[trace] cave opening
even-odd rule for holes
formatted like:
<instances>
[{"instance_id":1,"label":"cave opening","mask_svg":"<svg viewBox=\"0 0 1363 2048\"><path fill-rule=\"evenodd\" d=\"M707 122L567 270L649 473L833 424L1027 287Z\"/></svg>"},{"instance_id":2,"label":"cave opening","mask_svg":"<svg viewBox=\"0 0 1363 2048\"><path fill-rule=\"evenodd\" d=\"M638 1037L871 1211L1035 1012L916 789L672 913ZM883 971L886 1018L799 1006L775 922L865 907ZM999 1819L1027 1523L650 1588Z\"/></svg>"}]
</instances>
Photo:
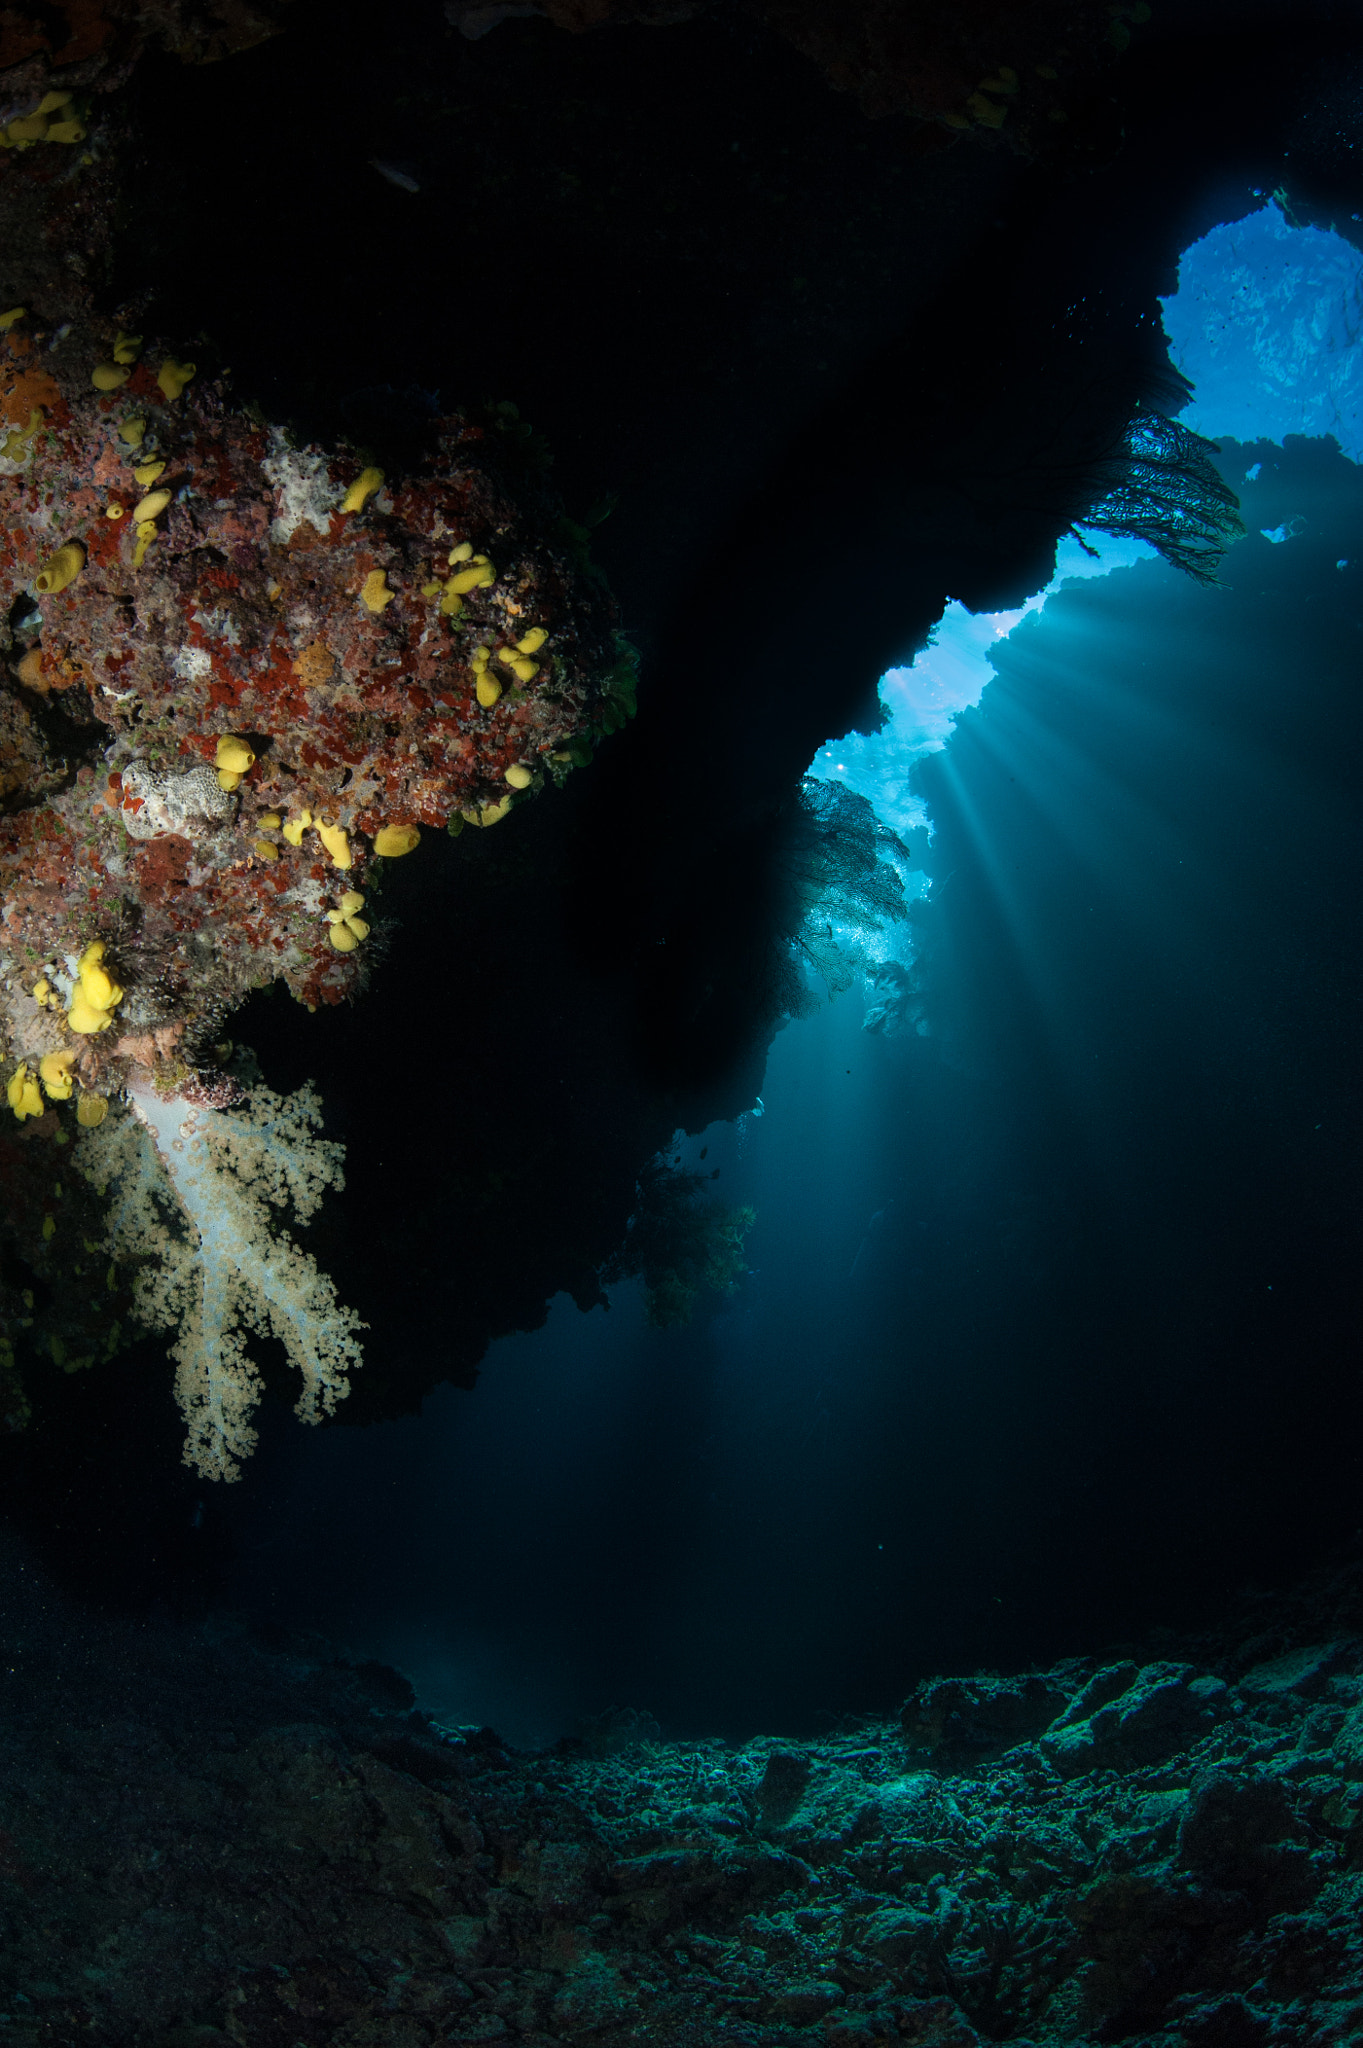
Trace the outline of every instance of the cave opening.
<instances>
[{"instance_id":1,"label":"cave opening","mask_svg":"<svg viewBox=\"0 0 1363 2048\"><path fill-rule=\"evenodd\" d=\"M1348 332L1359 303L1357 249L1248 196L1253 210L1190 248L1163 311L1175 363L1194 387L1187 413L1217 444L1248 529L1205 589L1129 538L1065 536L1048 586L1009 611L974 615L953 601L931 647L881 684L890 719L821 748L810 774L876 806L865 853L884 890L838 858L852 825L839 814L802 873L810 902L794 947L813 1012L783 1027L740 1115L670 1140L665 1156L756 1212L739 1285L688 1329L652 1329L638 1284L612 1287L610 1315L555 1300L544 1330L494 1345L473 1404L447 1392L366 1442L296 1432L269 1444L237 1505L239 1598L296 1621L313 1610L346 1502L345 1565L321 1600L338 1632L414 1674L424 1703L459 1720L487 1716L528 1740L621 1698L691 1732L800 1731L890 1702L905 1641L927 1669L999 1666L1188 1621L1251 1580L1284 1581L1353 1533L1348 1304L1330 1219L1349 1198L1355 1100L1342 1009L1358 971L1346 910L1358 735L1350 674L1360 507ZM1299 1394L1289 1411L1267 1391L1285 1369ZM413 1459L450 1480L402 1486Z\"/></svg>"},{"instance_id":2,"label":"cave opening","mask_svg":"<svg viewBox=\"0 0 1363 2048\"><path fill-rule=\"evenodd\" d=\"M1252 2047L1353 2038L1363 1811L1357 1239L1361 285L1357 26L1345 4L1041 4L1007 25L990 6L905 10L894 0L411 0L380 23L360 4L58 4L0 18L1 1030L7 1055L0 1263L5 1785L0 1797L4 2002L17 2038L182 2048L295 2040L756 2047ZM65 24L86 68L49 92Z\"/></svg>"}]
</instances>

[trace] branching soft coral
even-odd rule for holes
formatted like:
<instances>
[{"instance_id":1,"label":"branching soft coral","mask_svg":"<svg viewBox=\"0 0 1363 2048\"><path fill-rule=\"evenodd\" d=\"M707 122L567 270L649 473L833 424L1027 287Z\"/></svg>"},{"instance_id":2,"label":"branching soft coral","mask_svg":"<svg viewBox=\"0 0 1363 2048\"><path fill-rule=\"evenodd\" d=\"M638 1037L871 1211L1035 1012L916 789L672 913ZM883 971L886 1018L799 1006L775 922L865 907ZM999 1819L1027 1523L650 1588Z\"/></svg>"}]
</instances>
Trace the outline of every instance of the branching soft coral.
<instances>
[{"instance_id":1,"label":"branching soft coral","mask_svg":"<svg viewBox=\"0 0 1363 2048\"><path fill-rule=\"evenodd\" d=\"M338 1301L333 1285L309 1256L278 1229L273 1211L289 1207L300 1224L314 1215L326 1187L342 1188L342 1147L319 1137L320 1105L308 1085L286 1099L257 1086L240 1112L220 1111L134 1083L128 1092L132 1115L110 1119L81 1138L75 1163L100 1192L109 1194L109 1249L117 1259L144 1260L134 1287L135 1311L151 1327L178 1330L176 1393L189 1430L183 1458L206 1478L234 1479L257 1441L250 1419L260 1395L260 1374L246 1353L246 1332L277 1337L304 1381L296 1413L316 1423L348 1393L348 1373L361 1362L358 1318Z\"/></svg>"}]
</instances>

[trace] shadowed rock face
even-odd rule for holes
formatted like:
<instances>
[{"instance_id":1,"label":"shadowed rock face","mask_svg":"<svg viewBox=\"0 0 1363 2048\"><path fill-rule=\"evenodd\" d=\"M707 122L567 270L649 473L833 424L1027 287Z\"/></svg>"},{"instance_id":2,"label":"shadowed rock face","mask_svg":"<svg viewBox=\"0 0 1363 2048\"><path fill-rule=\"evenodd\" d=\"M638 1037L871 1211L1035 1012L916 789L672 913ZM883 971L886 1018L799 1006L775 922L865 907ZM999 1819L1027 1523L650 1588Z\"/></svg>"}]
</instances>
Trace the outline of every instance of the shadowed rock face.
<instances>
[{"instance_id":1,"label":"shadowed rock face","mask_svg":"<svg viewBox=\"0 0 1363 2048\"><path fill-rule=\"evenodd\" d=\"M277 32L280 16L243 0L140 0L23 0L6 8L0 27L0 95L13 99L22 111L23 94L53 84L78 90L121 82L149 43L159 44L187 63L214 62L251 47Z\"/></svg>"},{"instance_id":2,"label":"shadowed rock face","mask_svg":"<svg viewBox=\"0 0 1363 2048\"><path fill-rule=\"evenodd\" d=\"M1115 9L1099 0L1052 0L1020 10L1001 9L995 0L935 0L906 9L898 0L745 0L745 10L812 61L834 89L852 96L871 118L911 117L914 148L925 153L968 141L1027 152L1075 148L1073 121L1080 116L1081 148L1092 146L1081 117L1150 11L1135 5ZM716 0L446 0L445 15L467 40L479 41L503 23L538 16L574 33L610 26L672 27L713 10Z\"/></svg>"},{"instance_id":3,"label":"shadowed rock face","mask_svg":"<svg viewBox=\"0 0 1363 2048\"><path fill-rule=\"evenodd\" d=\"M589 2048L616 2037L660 2048L854 2048L1108 2041L1174 2048L1347 2039L1362 1965L1363 1803L1356 1724L1363 1711L1363 1573L1356 1569L1255 1615L1256 1641L1189 1644L1187 1659L1100 1666L1082 1658L1022 1679L935 1680L917 1689L903 1728L880 1722L799 1743L627 1740L626 1716L540 1755L512 1752L491 1729L443 1727L417 1711L398 1673L339 1660L316 1638L271 1651L228 1624L193 1632L92 1623L8 1554L3 1577L5 1770L0 1791L0 1991L15 2041L165 2044L391 2041L415 2048L490 2041ZM966 1764L931 1733L938 1705L968 1705L974 1741L1004 1743L1045 1694L1055 1736L1115 1715L1103 1763L1057 1771L1045 1733ZM1135 1751L1153 1723L1159 1756ZM1168 1688L1192 1705L1170 1717Z\"/></svg>"},{"instance_id":4,"label":"shadowed rock face","mask_svg":"<svg viewBox=\"0 0 1363 2048\"><path fill-rule=\"evenodd\" d=\"M1129 1763L1152 1763L1177 1750L1214 1721L1226 1688L1217 1680L1198 1675L1189 1667L1157 1662L1133 1673L1130 1683L1101 1705L1046 1734L1042 1740L1047 1760L1063 1775Z\"/></svg>"},{"instance_id":5,"label":"shadowed rock face","mask_svg":"<svg viewBox=\"0 0 1363 2048\"><path fill-rule=\"evenodd\" d=\"M920 1685L905 1706L900 1720L909 1746L926 1750L936 1760L968 1763L999 1752L1046 1729L1073 1698L1059 1674L1043 1676L1028 1674L1020 1677L932 1680Z\"/></svg>"}]
</instances>

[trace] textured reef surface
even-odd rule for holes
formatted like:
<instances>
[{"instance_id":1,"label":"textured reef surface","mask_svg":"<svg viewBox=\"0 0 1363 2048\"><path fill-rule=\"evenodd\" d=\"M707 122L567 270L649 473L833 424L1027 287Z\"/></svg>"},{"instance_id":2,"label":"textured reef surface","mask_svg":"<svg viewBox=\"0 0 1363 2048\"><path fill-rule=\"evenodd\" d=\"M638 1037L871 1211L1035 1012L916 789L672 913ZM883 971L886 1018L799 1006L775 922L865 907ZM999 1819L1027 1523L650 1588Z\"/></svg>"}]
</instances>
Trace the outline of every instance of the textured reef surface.
<instances>
[{"instance_id":1,"label":"textured reef surface","mask_svg":"<svg viewBox=\"0 0 1363 2048\"><path fill-rule=\"evenodd\" d=\"M144 337L76 318L53 327L16 306L0 319L0 577L14 688L0 694L0 1031L9 1111L36 1135L0 1147L30 1271L45 1282L80 1281L44 1342L67 1370L117 1346L106 1292L119 1292L118 1261L143 1261L127 1304L145 1322L179 1329L180 1401L192 1430L186 1456L204 1472L230 1478L255 1439L247 1421L259 1382L236 1331L274 1329L308 1379L330 1389L299 1412L328 1413L359 1353L322 1278L258 1204L214 1251L225 1189L259 1179L208 1169L212 1141L239 1155L242 1131L221 1116L249 1092L218 1033L250 991L280 979L313 1012L361 989L376 928L371 871L417 849L423 828L489 827L591 758L596 742L633 712L633 668L606 595L557 527L554 506L523 462L514 406L439 423L432 474L392 480L356 455L293 444ZM88 1157L112 1099L127 1097L138 1155ZM101 1228L78 1182L120 1181L125 1212ZM8 1340L0 1351L6 1420L24 1419ZM339 1168L311 1143L307 1172L339 1185ZM280 1151L270 1204L297 1192ZM5 1303L20 1330L31 1299ZM76 1138L65 1176L55 1147ZM184 1248L194 1271L168 1278Z\"/></svg>"},{"instance_id":2,"label":"textured reef surface","mask_svg":"<svg viewBox=\"0 0 1363 2048\"><path fill-rule=\"evenodd\" d=\"M495 459L502 418L445 421L435 475L389 482L378 467L301 448L194 382L195 367L116 332L102 360L89 334L50 332L21 316L10 321L0 361L0 406L12 429L0 447L3 589L21 690L7 698L7 813L0 823L5 1028L13 1050L34 1067L66 1046L83 1092L109 1095L135 1067L196 1064L194 1050L250 989L279 977L310 1006L341 1001L363 974L361 888L370 859L410 853L425 826L498 823L516 798L587 757L616 655L609 604L504 483ZM117 981L94 994L85 950L97 942Z\"/></svg>"},{"instance_id":3,"label":"textured reef surface","mask_svg":"<svg viewBox=\"0 0 1363 2048\"><path fill-rule=\"evenodd\" d=\"M7 1253L0 1289L0 1429L20 1430L31 1412L16 1358L22 1349L70 1372L117 1352L129 1317L174 1331L189 1463L227 1479L251 1447L259 1377L240 1332L276 1335L306 1381L300 1412L315 1420L345 1394L359 1326L305 1252L275 1229L275 1208L306 1224L323 1185L341 1186L338 1148L313 1136L320 1118L311 1094L283 1106L220 1032L249 994L279 981L313 1013L358 994L393 927L379 905L384 864L416 852L424 830L487 829L565 778L634 713L634 662L603 581L545 481L546 456L509 401L431 418L420 467L389 475L361 448L302 441L232 396L226 378L140 331L132 308L106 319L88 282L112 236L125 131L105 96L126 70L100 60L49 91L39 52L0 77L0 607L0 1037L7 1111L0 1151Z\"/></svg>"},{"instance_id":4,"label":"textured reef surface","mask_svg":"<svg viewBox=\"0 0 1363 2048\"><path fill-rule=\"evenodd\" d=\"M87 1619L14 1558L2 1577L6 1642L0 1804L0 2021L12 2043L189 2044L538 2044L650 2043L656 2048L973 2047L988 2041L1206 2048L1347 2042L1363 2037L1363 1567L1342 1568L1287 1601L1252 1601L1215 1641L1158 1643L1020 1676L929 1680L917 1686L897 1723L866 1721L811 1740L664 1741L647 1715L616 1711L541 1755L512 1752L491 1729L447 1728L414 1710L406 1682L382 1665L349 1665L318 1641L267 1648L222 1623L195 1631Z\"/></svg>"}]
</instances>

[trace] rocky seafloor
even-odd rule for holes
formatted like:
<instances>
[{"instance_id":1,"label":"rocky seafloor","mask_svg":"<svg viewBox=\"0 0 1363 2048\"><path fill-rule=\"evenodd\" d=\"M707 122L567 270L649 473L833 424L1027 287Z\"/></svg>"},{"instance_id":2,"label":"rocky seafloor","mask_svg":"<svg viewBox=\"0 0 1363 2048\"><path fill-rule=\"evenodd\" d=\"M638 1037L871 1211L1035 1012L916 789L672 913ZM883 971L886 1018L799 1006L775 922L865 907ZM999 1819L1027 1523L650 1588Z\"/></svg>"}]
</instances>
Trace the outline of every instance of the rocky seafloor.
<instances>
[{"instance_id":1,"label":"rocky seafloor","mask_svg":"<svg viewBox=\"0 0 1363 2048\"><path fill-rule=\"evenodd\" d=\"M811 1739L663 1741L646 1716L615 1712L547 1753L514 1752L492 1730L445 1727L414 1709L406 1682L384 1666L347 1663L319 1642L267 1645L236 1623L140 1623L90 1615L12 1552L0 1572L0 2042L242 2048L437 2048L479 2042L708 2048L868 2048L1124 2042L1135 2048L1308 2048L1363 2039L1363 1563L1344 1564L1291 1596L1252 1600L1213 1637L1061 1663L1043 1672L921 1682L896 1721L863 1721Z\"/></svg>"}]
</instances>

